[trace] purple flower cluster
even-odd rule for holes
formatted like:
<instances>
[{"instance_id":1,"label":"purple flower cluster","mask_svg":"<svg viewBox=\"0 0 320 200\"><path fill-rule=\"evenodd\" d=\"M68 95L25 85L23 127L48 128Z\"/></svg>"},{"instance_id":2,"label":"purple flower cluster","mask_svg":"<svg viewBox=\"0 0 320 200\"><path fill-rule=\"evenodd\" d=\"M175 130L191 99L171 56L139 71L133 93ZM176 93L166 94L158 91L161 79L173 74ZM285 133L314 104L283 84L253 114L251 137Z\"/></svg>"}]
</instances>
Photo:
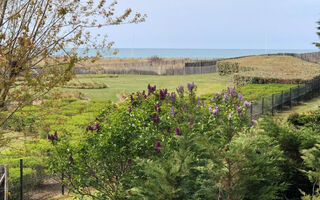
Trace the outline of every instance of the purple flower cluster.
<instances>
[{"instance_id":1,"label":"purple flower cluster","mask_svg":"<svg viewBox=\"0 0 320 200\"><path fill-rule=\"evenodd\" d=\"M173 117L175 116L175 111L173 105L171 108L171 112L170 112Z\"/></svg>"},{"instance_id":2,"label":"purple flower cluster","mask_svg":"<svg viewBox=\"0 0 320 200\"><path fill-rule=\"evenodd\" d=\"M176 127L175 131L176 133L176 135L181 136L182 134L182 132L180 128Z\"/></svg>"},{"instance_id":3,"label":"purple flower cluster","mask_svg":"<svg viewBox=\"0 0 320 200\"><path fill-rule=\"evenodd\" d=\"M192 129L194 122L194 120L193 119L189 119L189 124L191 129Z\"/></svg>"},{"instance_id":4,"label":"purple flower cluster","mask_svg":"<svg viewBox=\"0 0 320 200\"><path fill-rule=\"evenodd\" d=\"M237 105L236 110L238 114L241 114L242 110L242 107L239 105Z\"/></svg>"},{"instance_id":5,"label":"purple flower cluster","mask_svg":"<svg viewBox=\"0 0 320 200\"><path fill-rule=\"evenodd\" d=\"M132 107L130 105L128 108L128 113L130 114L132 111Z\"/></svg>"},{"instance_id":6,"label":"purple flower cluster","mask_svg":"<svg viewBox=\"0 0 320 200\"><path fill-rule=\"evenodd\" d=\"M248 108L251 107L251 102L245 101L243 105L244 106Z\"/></svg>"},{"instance_id":7,"label":"purple flower cluster","mask_svg":"<svg viewBox=\"0 0 320 200\"><path fill-rule=\"evenodd\" d=\"M51 135L49 133L48 135L48 139L53 142L53 141L58 140L57 131L55 131L55 133Z\"/></svg>"},{"instance_id":8,"label":"purple flower cluster","mask_svg":"<svg viewBox=\"0 0 320 200\"><path fill-rule=\"evenodd\" d=\"M68 159L70 164L74 164L74 160L71 154Z\"/></svg>"},{"instance_id":9,"label":"purple flower cluster","mask_svg":"<svg viewBox=\"0 0 320 200\"><path fill-rule=\"evenodd\" d=\"M172 92L170 96L171 98L172 103L175 103L176 99L176 93L174 92Z\"/></svg>"},{"instance_id":10,"label":"purple flower cluster","mask_svg":"<svg viewBox=\"0 0 320 200\"><path fill-rule=\"evenodd\" d=\"M161 112L161 104L157 103L154 107L154 110L157 112Z\"/></svg>"},{"instance_id":11,"label":"purple flower cluster","mask_svg":"<svg viewBox=\"0 0 320 200\"><path fill-rule=\"evenodd\" d=\"M94 131L95 130L99 131L100 130L100 126L97 122L94 126L93 128L91 125L86 126L88 127L86 128L90 131Z\"/></svg>"},{"instance_id":12,"label":"purple flower cluster","mask_svg":"<svg viewBox=\"0 0 320 200\"><path fill-rule=\"evenodd\" d=\"M160 118L159 118L158 114L155 113L151 115L151 117L154 123L157 124L160 122Z\"/></svg>"},{"instance_id":13,"label":"purple flower cluster","mask_svg":"<svg viewBox=\"0 0 320 200\"><path fill-rule=\"evenodd\" d=\"M184 87L183 86L179 86L177 89L178 94L179 93L183 93L184 91Z\"/></svg>"},{"instance_id":14,"label":"purple flower cluster","mask_svg":"<svg viewBox=\"0 0 320 200\"><path fill-rule=\"evenodd\" d=\"M164 100L166 97L168 93L167 89L162 89L164 90L160 90L159 95L160 100Z\"/></svg>"},{"instance_id":15,"label":"purple flower cluster","mask_svg":"<svg viewBox=\"0 0 320 200\"><path fill-rule=\"evenodd\" d=\"M243 95L239 93L238 96L239 100L241 100L242 102L243 98Z\"/></svg>"},{"instance_id":16,"label":"purple flower cluster","mask_svg":"<svg viewBox=\"0 0 320 200\"><path fill-rule=\"evenodd\" d=\"M157 153L161 153L160 152L161 145L159 141L156 141L155 144L155 150Z\"/></svg>"},{"instance_id":17,"label":"purple flower cluster","mask_svg":"<svg viewBox=\"0 0 320 200\"><path fill-rule=\"evenodd\" d=\"M189 91L191 92L194 88L195 86L193 81L192 83L188 83L187 86Z\"/></svg>"},{"instance_id":18,"label":"purple flower cluster","mask_svg":"<svg viewBox=\"0 0 320 200\"><path fill-rule=\"evenodd\" d=\"M150 95L150 94L155 92L156 90L156 85L152 86L149 84L148 85L148 95Z\"/></svg>"},{"instance_id":19,"label":"purple flower cluster","mask_svg":"<svg viewBox=\"0 0 320 200\"><path fill-rule=\"evenodd\" d=\"M216 106L215 109L212 110L212 114L215 115L217 115L219 113L220 109L220 108Z\"/></svg>"}]
</instances>

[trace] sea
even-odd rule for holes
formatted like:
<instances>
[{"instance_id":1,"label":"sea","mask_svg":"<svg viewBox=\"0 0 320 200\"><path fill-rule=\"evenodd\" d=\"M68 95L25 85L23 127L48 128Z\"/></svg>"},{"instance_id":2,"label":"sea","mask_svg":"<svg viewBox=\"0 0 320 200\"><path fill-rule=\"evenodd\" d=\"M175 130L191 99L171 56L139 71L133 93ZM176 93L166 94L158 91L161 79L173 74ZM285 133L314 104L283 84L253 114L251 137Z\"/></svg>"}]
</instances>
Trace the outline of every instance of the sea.
<instances>
[{"instance_id":1,"label":"sea","mask_svg":"<svg viewBox=\"0 0 320 200\"><path fill-rule=\"evenodd\" d=\"M317 49L175 49L153 48L119 48L117 49L112 49L104 53L102 57L109 58L148 58L156 56L164 58L182 58L203 59L229 58L235 57L255 55L269 54L284 53L304 53L317 52ZM95 50L91 49L88 54L90 56L95 56ZM116 50L117 54L115 55L112 53Z\"/></svg>"}]
</instances>

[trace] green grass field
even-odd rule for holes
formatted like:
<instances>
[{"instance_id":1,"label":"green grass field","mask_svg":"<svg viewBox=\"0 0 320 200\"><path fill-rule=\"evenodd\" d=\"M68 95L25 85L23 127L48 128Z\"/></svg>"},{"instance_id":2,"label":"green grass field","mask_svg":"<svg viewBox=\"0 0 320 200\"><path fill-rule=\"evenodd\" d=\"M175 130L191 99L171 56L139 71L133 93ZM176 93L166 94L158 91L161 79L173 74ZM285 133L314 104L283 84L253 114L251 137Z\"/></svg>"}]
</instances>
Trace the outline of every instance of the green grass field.
<instances>
[{"instance_id":1,"label":"green grass field","mask_svg":"<svg viewBox=\"0 0 320 200\"><path fill-rule=\"evenodd\" d=\"M77 79L83 82L94 82L107 84L108 88L100 89L70 89L62 88L63 91L73 91L78 90L91 100L110 100L114 102L119 101L119 95L126 93L126 94L138 91L147 90L147 84L155 85L159 88L166 88L170 91L174 91L180 85L186 86L188 82L194 82L198 87L198 95L202 95L202 94L219 92L224 89L228 87L232 86L232 76L220 76L216 73L217 74L205 74L173 76L164 76L142 75L122 75L114 76L111 78L107 75L77 75L75 79Z\"/></svg>"}]
</instances>

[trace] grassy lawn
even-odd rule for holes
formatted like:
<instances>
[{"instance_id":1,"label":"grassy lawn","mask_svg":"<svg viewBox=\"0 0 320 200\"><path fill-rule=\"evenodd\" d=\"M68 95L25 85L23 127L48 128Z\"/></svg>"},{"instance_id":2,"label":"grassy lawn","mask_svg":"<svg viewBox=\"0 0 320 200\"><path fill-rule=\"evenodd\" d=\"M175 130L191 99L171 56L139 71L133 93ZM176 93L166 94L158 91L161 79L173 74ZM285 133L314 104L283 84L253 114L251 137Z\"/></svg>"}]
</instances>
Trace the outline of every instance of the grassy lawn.
<instances>
[{"instance_id":1,"label":"grassy lawn","mask_svg":"<svg viewBox=\"0 0 320 200\"><path fill-rule=\"evenodd\" d=\"M297 86L293 84L247 84L240 88L239 87L239 92L243 94L245 98L246 99L250 101L255 101L260 100L264 97L268 97L272 95L272 94L281 93L281 91L287 90L291 88Z\"/></svg>"},{"instance_id":2,"label":"grassy lawn","mask_svg":"<svg viewBox=\"0 0 320 200\"><path fill-rule=\"evenodd\" d=\"M70 89L64 88L61 90L68 91L72 91L77 90L84 94L84 95L92 100L110 100L114 102L119 101L118 94L130 93L138 91L147 90L147 84L155 85L159 88L166 88L170 91L174 91L180 85L186 86L188 82L194 82L198 87L198 95L202 95L202 94L219 92L229 86L232 86L232 76L220 76L216 73L214 74L206 74L171 76L165 76L143 75L120 75L111 78L106 75L79 75L75 78L82 82L94 82L107 84L109 88L99 89Z\"/></svg>"}]
</instances>

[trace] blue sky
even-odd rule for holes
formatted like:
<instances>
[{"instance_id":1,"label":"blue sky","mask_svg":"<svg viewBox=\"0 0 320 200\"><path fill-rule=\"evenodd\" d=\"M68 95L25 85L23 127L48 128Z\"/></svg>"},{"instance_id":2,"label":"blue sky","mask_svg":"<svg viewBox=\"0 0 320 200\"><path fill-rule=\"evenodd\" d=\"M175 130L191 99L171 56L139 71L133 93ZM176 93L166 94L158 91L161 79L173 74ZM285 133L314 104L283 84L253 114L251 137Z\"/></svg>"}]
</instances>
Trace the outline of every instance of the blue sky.
<instances>
[{"instance_id":1,"label":"blue sky","mask_svg":"<svg viewBox=\"0 0 320 200\"><path fill-rule=\"evenodd\" d=\"M320 0L118 0L119 4L117 8L121 10L127 7L148 15L147 22L140 24L134 24L108 27L107 31L110 40L115 41L115 47L120 48L193 48L220 49L316 49L311 43L319 40L315 32L317 26L316 21L320 20Z\"/></svg>"}]
</instances>

